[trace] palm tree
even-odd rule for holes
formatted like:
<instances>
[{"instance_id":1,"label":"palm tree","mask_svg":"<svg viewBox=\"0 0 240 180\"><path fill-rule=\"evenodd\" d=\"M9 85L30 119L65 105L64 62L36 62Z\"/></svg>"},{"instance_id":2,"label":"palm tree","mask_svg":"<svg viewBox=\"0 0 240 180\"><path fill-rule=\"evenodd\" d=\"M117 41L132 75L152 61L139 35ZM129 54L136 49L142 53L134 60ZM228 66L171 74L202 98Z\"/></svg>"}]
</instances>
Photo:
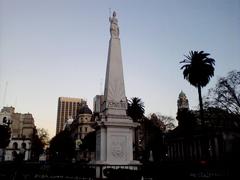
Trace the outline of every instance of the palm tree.
<instances>
[{"instance_id":1,"label":"palm tree","mask_svg":"<svg viewBox=\"0 0 240 180\"><path fill-rule=\"evenodd\" d=\"M204 125L203 114L203 106L201 92L201 88L206 86L210 80L211 77L214 76L214 70L215 60L211 58L208 57L210 54L203 51L197 52L199 51L191 51L190 50L189 55L185 55L185 59L179 63L184 63L184 65L180 68L183 69L183 73L184 79L185 79L190 82L189 83L197 88L198 88L199 100L200 110L201 124Z\"/></svg>"},{"instance_id":2,"label":"palm tree","mask_svg":"<svg viewBox=\"0 0 240 180\"><path fill-rule=\"evenodd\" d=\"M129 116L133 119L134 122L142 122L142 120L144 116L145 111L144 106L144 104L140 98L134 97L132 98L130 98L132 99L128 101L128 105L127 114ZM135 144L134 142L135 146L135 160L138 157L139 153L138 148L139 146L137 128L135 128Z\"/></svg>"},{"instance_id":3,"label":"palm tree","mask_svg":"<svg viewBox=\"0 0 240 180\"><path fill-rule=\"evenodd\" d=\"M144 106L144 104L141 99L137 97L133 97L133 99L132 97L130 101L129 99L128 105L127 114L132 118L134 122L138 122L141 121L141 120L144 116L145 111Z\"/></svg>"}]
</instances>

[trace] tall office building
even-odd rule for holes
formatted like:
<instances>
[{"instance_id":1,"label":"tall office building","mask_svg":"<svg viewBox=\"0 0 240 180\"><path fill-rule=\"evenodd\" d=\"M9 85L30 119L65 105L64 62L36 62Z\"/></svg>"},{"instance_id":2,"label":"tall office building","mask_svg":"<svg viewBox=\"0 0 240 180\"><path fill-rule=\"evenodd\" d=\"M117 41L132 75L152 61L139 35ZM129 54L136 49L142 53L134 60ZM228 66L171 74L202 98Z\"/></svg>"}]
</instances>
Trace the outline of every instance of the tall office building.
<instances>
[{"instance_id":1,"label":"tall office building","mask_svg":"<svg viewBox=\"0 0 240 180\"><path fill-rule=\"evenodd\" d=\"M93 111L94 113L98 113L102 112L102 106L104 102L104 95L96 95L93 100Z\"/></svg>"},{"instance_id":2,"label":"tall office building","mask_svg":"<svg viewBox=\"0 0 240 180\"><path fill-rule=\"evenodd\" d=\"M56 134L58 134L61 130L62 132L65 122L69 119L75 119L77 115L79 108L86 104L86 103L87 102L80 98L79 98L61 97L59 97L58 101L57 118Z\"/></svg>"}]
</instances>

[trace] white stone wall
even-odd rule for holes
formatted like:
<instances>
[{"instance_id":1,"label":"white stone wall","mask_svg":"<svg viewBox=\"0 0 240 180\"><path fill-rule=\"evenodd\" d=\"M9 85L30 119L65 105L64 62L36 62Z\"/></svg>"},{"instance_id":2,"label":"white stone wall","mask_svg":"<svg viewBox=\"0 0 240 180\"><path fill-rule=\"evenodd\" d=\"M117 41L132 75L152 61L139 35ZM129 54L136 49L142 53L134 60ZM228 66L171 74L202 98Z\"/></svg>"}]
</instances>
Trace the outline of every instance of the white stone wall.
<instances>
[{"instance_id":1,"label":"white stone wall","mask_svg":"<svg viewBox=\"0 0 240 180\"><path fill-rule=\"evenodd\" d=\"M31 154L30 155L31 151L31 142L30 140L15 139L11 140L8 146L5 151L5 161L12 161L13 159L13 151L15 151L19 154L21 150L22 152L21 146L22 148L22 143L25 143L26 144L26 148L24 149L25 153L24 159L25 161L30 160ZM17 143L18 148L16 149L14 149L14 143Z\"/></svg>"}]
</instances>

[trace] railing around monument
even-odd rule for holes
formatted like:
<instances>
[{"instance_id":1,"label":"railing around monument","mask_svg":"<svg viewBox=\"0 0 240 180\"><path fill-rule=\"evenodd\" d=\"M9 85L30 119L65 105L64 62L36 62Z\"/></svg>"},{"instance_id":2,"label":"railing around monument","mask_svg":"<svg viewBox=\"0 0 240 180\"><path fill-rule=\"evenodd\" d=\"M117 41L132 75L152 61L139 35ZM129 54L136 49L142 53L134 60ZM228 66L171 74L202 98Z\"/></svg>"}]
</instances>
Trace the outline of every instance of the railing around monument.
<instances>
[{"instance_id":1,"label":"railing around monument","mask_svg":"<svg viewBox=\"0 0 240 180\"><path fill-rule=\"evenodd\" d=\"M127 173L130 176L139 176L142 169L142 165L141 164L129 165L118 165L100 164L95 164L91 167L94 167L96 171L96 178L98 178L102 179L108 177L115 176L117 172L120 176ZM90 167L92 166L90 165L89 165Z\"/></svg>"},{"instance_id":2,"label":"railing around monument","mask_svg":"<svg viewBox=\"0 0 240 180\"><path fill-rule=\"evenodd\" d=\"M193 161L185 162L187 161L168 161L160 163L152 163L141 165L118 165L96 164L79 163L79 162L74 163L52 162L23 162L19 163L10 161L6 162L0 162L0 179L7 179L12 180L16 179L29 180L45 180L52 179L50 180L59 179L57 180L64 179L84 180L107 179L122 179L124 180L129 179L133 180L148 179L163 179L161 180L170 179L180 178L187 179L197 179L205 177L214 178L223 178L228 179L237 176L239 177L239 167L232 164L228 164L224 161L210 162L207 164L200 164ZM100 172L97 175L97 169Z\"/></svg>"},{"instance_id":3,"label":"railing around monument","mask_svg":"<svg viewBox=\"0 0 240 180\"><path fill-rule=\"evenodd\" d=\"M134 177L137 173L140 177L142 166L140 165L119 165L99 164L95 164L77 163L79 162L74 163L52 162L24 162L18 163L11 161L6 162L0 162L0 179L18 179L20 178L24 180L30 180L35 179L36 180L45 179L52 179L50 180L59 179L77 179L81 180L86 179L90 180L97 179L105 179L108 177L110 180L112 175L116 176L116 172L120 176L130 176ZM96 173L99 172L99 174ZM136 178L131 178L134 179Z\"/></svg>"}]
</instances>

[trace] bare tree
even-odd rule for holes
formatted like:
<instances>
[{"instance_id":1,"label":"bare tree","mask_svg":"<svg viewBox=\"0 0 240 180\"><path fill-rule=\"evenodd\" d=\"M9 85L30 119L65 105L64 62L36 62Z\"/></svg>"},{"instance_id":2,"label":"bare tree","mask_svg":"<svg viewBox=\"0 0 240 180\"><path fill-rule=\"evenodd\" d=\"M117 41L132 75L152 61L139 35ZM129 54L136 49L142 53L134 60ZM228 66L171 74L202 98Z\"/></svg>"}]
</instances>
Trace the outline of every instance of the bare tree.
<instances>
[{"instance_id":1,"label":"bare tree","mask_svg":"<svg viewBox=\"0 0 240 180\"><path fill-rule=\"evenodd\" d=\"M231 113L238 115L240 115L240 71L239 71L233 70L235 71L230 71L226 77L223 77L219 78L215 87L210 89L206 98L205 106L210 107L217 107L221 109L223 109Z\"/></svg>"},{"instance_id":2,"label":"bare tree","mask_svg":"<svg viewBox=\"0 0 240 180\"><path fill-rule=\"evenodd\" d=\"M150 114L149 119L153 122L155 126L160 128L160 130L163 130L161 131L166 132L175 128L175 124L174 123L175 119L174 118L170 116L166 116L161 114L157 114L153 113L154 114Z\"/></svg>"}]
</instances>

